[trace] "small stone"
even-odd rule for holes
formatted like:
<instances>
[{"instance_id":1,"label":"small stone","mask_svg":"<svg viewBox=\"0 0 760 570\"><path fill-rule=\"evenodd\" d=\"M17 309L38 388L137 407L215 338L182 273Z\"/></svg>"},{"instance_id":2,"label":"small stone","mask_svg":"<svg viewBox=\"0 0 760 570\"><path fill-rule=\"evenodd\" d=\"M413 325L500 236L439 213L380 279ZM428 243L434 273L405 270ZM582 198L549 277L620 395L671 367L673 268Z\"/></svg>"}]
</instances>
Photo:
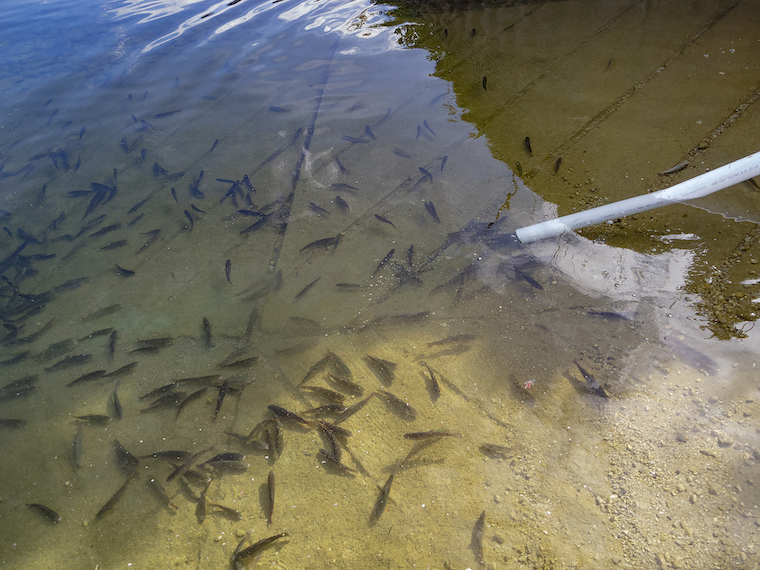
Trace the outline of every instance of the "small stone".
<instances>
[{"instance_id":1,"label":"small stone","mask_svg":"<svg viewBox=\"0 0 760 570\"><path fill-rule=\"evenodd\" d=\"M724 448L733 446L734 442L730 437L724 435L720 436L719 436L717 441L719 447L723 447Z\"/></svg>"},{"instance_id":2,"label":"small stone","mask_svg":"<svg viewBox=\"0 0 760 570\"><path fill-rule=\"evenodd\" d=\"M697 501L697 496L694 494L692 494L689 499L689 500L691 504L695 504Z\"/></svg>"}]
</instances>

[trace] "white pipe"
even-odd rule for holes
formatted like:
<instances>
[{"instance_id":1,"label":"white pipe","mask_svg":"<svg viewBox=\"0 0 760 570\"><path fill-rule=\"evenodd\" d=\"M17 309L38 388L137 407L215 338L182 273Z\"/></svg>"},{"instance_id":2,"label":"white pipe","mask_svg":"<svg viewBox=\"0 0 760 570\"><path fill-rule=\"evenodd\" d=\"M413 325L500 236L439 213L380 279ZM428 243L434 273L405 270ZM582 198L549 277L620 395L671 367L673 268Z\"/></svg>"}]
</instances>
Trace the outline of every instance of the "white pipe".
<instances>
[{"instance_id":1,"label":"white pipe","mask_svg":"<svg viewBox=\"0 0 760 570\"><path fill-rule=\"evenodd\" d=\"M760 152L751 155L668 188L644 195L635 197L521 228L515 232L520 242L527 243L559 235L569 231L597 224L683 201L702 197L760 175Z\"/></svg>"}]
</instances>

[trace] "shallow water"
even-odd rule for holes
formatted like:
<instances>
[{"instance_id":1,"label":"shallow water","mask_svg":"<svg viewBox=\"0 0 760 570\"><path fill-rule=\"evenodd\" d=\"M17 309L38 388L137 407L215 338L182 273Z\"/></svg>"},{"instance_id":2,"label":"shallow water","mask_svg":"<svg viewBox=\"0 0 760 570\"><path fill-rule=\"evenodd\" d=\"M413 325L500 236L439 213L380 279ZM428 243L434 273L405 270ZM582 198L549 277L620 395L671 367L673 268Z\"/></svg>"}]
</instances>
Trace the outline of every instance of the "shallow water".
<instances>
[{"instance_id":1,"label":"shallow water","mask_svg":"<svg viewBox=\"0 0 760 570\"><path fill-rule=\"evenodd\" d=\"M404 5L400 8L361 2L243 2L16 3L3 7L0 82L3 94L0 139L4 338L0 352L0 386L37 373L36 390L0 403L0 418L24 420L24 428L0 430L3 455L0 512L0 560L5 566L49 568L229 568L236 546L287 531L255 564L286 568L527 568L754 567L758 527L757 343L752 306L756 235L747 186L701 204L680 206L536 244L517 245L510 232L541 219L648 191L751 153L757 148L750 65L758 48L746 40L754 3L695 4L690 14L637 2ZM318 454L331 443L321 431L284 420L282 453L239 442L278 405L298 413L326 403L298 385L330 350L344 361L363 390L367 405L339 425L353 432L343 447L344 473ZM736 41L736 60L721 61L733 84L693 103L705 128L671 111L666 142L631 107L659 112L658 82L688 83L710 46ZM166 481L174 467L149 457L129 476L113 451L115 440L139 458L163 450L244 452L245 471L201 470L213 478L206 497L240 512L241 521L210 511L201 525L195 511L203 484ZM179 382L174 406L149 412L148 391L181 379L210 375L206 392L177 411L177 403L205 383ZM454 434L405 459L415 443L403 434L441 429ZM696 155L692 150L743 101L748 105ZM122 375L68 384L95 370L114 371L133 361L137 367ZM366 354L397 364L392 381L373 372ZM80 456L73 451L81 414L107 414L111 420L83 424ZM691 165L665 182L655 175L685 156ZM641 149L624 169L614 163L626 141ZM63 517L55 526L26 505L47 504ZM276 480L273 521L267 524L269 472ZM309 384L346 391L321 370ZM160 480L177 508L161 503L150 479ZM92 355L85 364L53 368L64 356ZM113 509L96 516L127 479L129 483ZM376 501L392 473L394 480L384 509ZM170 345L147 352L143 340L164 338ZM380 388L404 399L416 412L390 402ZM256 359L230 368L219 366L231 356ZM602 385L586 383L575 361ZM656 43L666 28L681 32ZM116 418L115 388L124 413Z\"/></svg>"}]
</instances>

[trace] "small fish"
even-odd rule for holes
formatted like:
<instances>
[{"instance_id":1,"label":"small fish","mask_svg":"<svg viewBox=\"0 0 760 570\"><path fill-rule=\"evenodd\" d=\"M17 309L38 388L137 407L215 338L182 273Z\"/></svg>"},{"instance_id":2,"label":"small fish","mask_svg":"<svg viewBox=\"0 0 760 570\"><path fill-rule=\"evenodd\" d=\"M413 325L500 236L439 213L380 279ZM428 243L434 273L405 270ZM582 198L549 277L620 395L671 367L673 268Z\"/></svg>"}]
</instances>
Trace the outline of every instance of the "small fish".
<instances>
[{"instance_id":1,"label":"small fish","mask_svg":"<svg viewBox=\"0 0 760 570\"><path fill-rule=\"evenodd\" d=\"M365 127L365 134L366 134L373 140L377 140L369 125L368 125L366 126Z\"/></svg>"},{"instance_id":2,"label":"small fish","mask_svg":"<svg viewBox=\"0 0 760 570\"><path fill-rule=\"evenodd\" d=\"M487 78L485 75L482 79L482 85L483 89L487 91Z\"/></svg>"},{"instance_id":3,"label":"small fish","mask_svg":"<svg viewBox=\"0 0 760 570\"><path fill-rule=\"evenodd\" d=\"M123 415L123 408L118 397L117 393L119 386L120 382L117 382L112 394L113 403L115 415L116 419L122 419Z\"/></svg>"},{"instance_id":4,"label":"small fish","mask_svg":"<svg viewBox=\"0 0 760 570\"><path fill-rule=\"evenodd\" d=\"M395 154L400 157L405 158L411 159L414 158L413 156L401 149L397 147L394 147L393 152Z\"/></svg>"},{"instance_id":5,"label":"small fish","mask_svg":"<svg viewBox=\"0 0 760 570\"><path fill-rule=\"evenodd\" d=\"M343 213L348 213L350 210L349 204L340 196L336 194L335 201L335 202L339 208Z\"/></svg>"},{"instance_id":6,"label":"small fish","mask_svg":"<svg viewBox=\"0 0 760 570\"><path fill-rule=\"evenodd\" d=\"M417 127L417 131L416 140L418 140L421 134L422 130L421 126L419 124Z\"/></svg>"},{"instance_id":7,"label":"small fish","mask_svg":"<svg viewBox=\"0 0 760 570\"><path fill-rule=\"evenodd\" d=\"M319 239L312 242L301 248L300 253L302 253L307 250L318 249L328 249L331 247L335 248L338 244L341 238L342 238L342 234L338 234L337 236L333 237Z\"/></svg>"},{"instance_id":8,"label":"small fish","mask_svg":"<svg viewBox=\"0 0 760 570\"><path fill-rule=\"evenodd\" d=\"M423 120L423 126L434 136L436 136L436 134L429 125L427 121L428 120Z\"/></svg>"},{"instance_id":9,"label":"small fish","mask_svg":"<svg viewBox=\"0 0 760 570\"><path fill-rule=\"evenodd\" d=\"M374 505L369 521L370 525L373 526L377 523L385 511L390 491L395 475L395 470L391 472L391 473L385 484L382 488Z\"/></svg>"},{"instance_id":10,"label":"small fish","mask_svg":"<svg viewBox=\"0 0 760 570\"><path fill-rule=\"evenodd\" d=\"M196 505L196 509L195 513L197 522L201 524L205 521L206 515L206 495L209 488L212 482L212 479L208 479L204 488L200 495Z\"/></svg>"},{"instance_id":11,"label":"small fish","mask_svg":"<svg viewBox=\"0 0 760 570\"><path fill-rule=\"evenodd\" d=\"M295 300L297 300L303 298L308 292L321 278L321 277L322 276L318 277L303 288L299 293L295 295Z\"/></svg>"},{"instance_id":12,"label":"small fish","mask_svg":"<svg viewBox=\"0 0 760 570\"><path fill-rule=\"evenodd\" d=\"M115 266L117 270L117 275L119 275L125 277L130 277L135 275L135 271L129 270L122 267L117 264Z\"/></svg>"},{"instance_id":13,"label":"small fish","mask_svg":"<svg viewBox=\"0 0 760 570\"><path fill-rule=\"evenodd\" d=\"M370 394L370 395L356 403L350 406L342 413L340 418L336 421L341 422L345 421L355 414L368 404L374 394ZM360 394L354 394L357 395L362 395Z\"/></svg>"},{"instance_id":14,"label":"small fish","mask_svg":"<svg viewBox=\"0 0 760 570\"><path fill-rule=\"evenodd\" d=\"M192 216L188 210L184 210L184 213L186 217L189 221L190 225L190 231L194 230L193 229L194 222Z\"/></svg>"},{"instance_id":15,"label":"small fish","mask_svg":"<svg viewBox=\"0 0 760 570\"><path fill-rule=\"evenodd\" d=\"M227 259L225 265L225 272L226 278L229 284L232 285L231 279L231 275L232 265L231 259Z\"/></svg>"},{"instance_id":16,"label":"small fish","mask_svg":"<svg viewBox=\"0 0 760 570\"><path fill-rule=\"evenodd\" d=\"M289 536L287 532L283 532L260 540L247 548L240 550L247 537L242 540L234 554L232 560L236 570L241 570L247 566L249 562L253 560L264 550L282 538Z\"/></svg>"},{"instance_id":17,"label":"small fish","mask_svg":"<svg viewBox=\"0 0 760 570\"><path fill-rule=\"evenodd\" d=\"M73 366L77 366L85 363L92 359L92 355L88 354L82 354L76 355L68 356L62 359L55 364L49 367L44 370L51 371L66 368Z\"/></svg>"},{"instance_id":18,"label":"small fish","mask_svg":"<svg viewBox=\"0 0 760 570\"><path fill-rule=\"evenodd\" d=\"M280 113L284 113L289 111L289 109L284 108L276 106L269 106L268 109L273 112Z\"/></svg>"},{"instance_id":19,"label":"small fish","mask_svg":"<svg viewBox=\"0 0 760 570\"><path fill-rule=\"evenodd\" d=\"M447 155L446 155L442 158L441 162L441 166L440 169L442 173L443 171L448 159Z\"/></svg>"},{"instance_id":20,"label":"small fish","mask_svg":"<svg viewBox=\"0 0 760 570\"><path fill-rule=\"evenodd\" d=\"M428 179L432 184L433 180L432 174L429 171L422 167L418 167L418 170L422 173L424 177L423 179Z\"/></svg>"},{"instance_id":21,"label":"small fish","mask_svg":"<svg viewBox=\"0 0 760 570\"><path fill-rule=\"evenodd\" d=\"M378 220L382 222L390 225L395 228L397 227L389 220L377 214L374 214L374 217Z\"/></svg>"},{"instance_id":22,"label":"small fish","mask_svg":"<svg viewBox=\"0 0 760 570\"><path fill-rule=\"evenodd\" d=\"M76 419L88 424L100 425L104 425L110 422L112 417L104 414L90 414L88 415L72 416Z\"/></svg>"},{"instance_id":23,"label":"small fish","mask_svg":"<svg viewBox=\"0 0 760 570\"><path fill-rule=\"evenodd\" d=\"M72 444L73 455L75 464L79 469L84 465L83 448L83 422L80 422L78 426L77 434L76 434Z\"/></svg>"},{"instance_id":24,"label":"small fish","mask_svg":"<svg viewBox=\"0 0 760 570\"><path fill-rule=\"evenodd\" d=\"M211 446L198 452L192 456L174 470L167 478L167 482L170 482L177 477L182 475L190 469L197 461L200 457L206 453L212 452L215 446Z\"/></svg>"},{"instance_id":25,"label":"small fish","mask_svg":"<svg viewBox=\"0 0 760 570\"><path fill-rule=\"evenodd\" d=\"M323 215L321 214L329 215L329 212L325 209L318 205L313 202L309 202L309 206L311 210L318 214Z\"/></svg>"},{"instance_id":26,"label":"small fish","mask_svg":"<svg viewBox=\"0 0 760 570\"><path fill-rule=\"evenodd\" d=\"M365 143L369 142L361 138L359 138L346 135L343 135L341 138L344 140L353 144Z\"/></svg>"},{"instance_id":27,"label":"small fish","mask_svg":"<svg viewBox=\"0 0 760 570\"><path fill-rule=\"evenodd\" d=\"M128 242L127 240L120 240L111 243L107 245L100 248L101 251L105 251L120 248L125 246L129 243Z\"/></svg>"},{"instance_id":28,"label":"small fish","mask_svg":"<svg viewBox=\"0 0 760 570\"><path fill-rule=\"evenodd\" d=\"M426 209L437 223L441 223L440 219L437 214L435 207L432 201L427 202L426 200L424 203Z\"/></svg>"},{"instance_id":29,"label":"small fish","mask_svg":"<svg viewBox=\"0 0 760 570\"><path fill-rule=\"evenodd\" d=\"M434 402L437 401L441 393L440 386L432 369L426 364L425 365L428 372L429 384L429 388L432 399Z\"/></svg>"},{"instance_id":30,"label":"small fish","mask_svg":"<svg viewBox=\"0 0 760 570\"><path fill-rule=\"evenodd\" d=\"M176 417L178 417L183 408L193 401L200 398L205 394L209 387L204 387L187 396L182 400L177 409ZM178 457L179 460L184 459Z\"/></svg>"},{"instance_id":31,"label":"small fish","mask_svg":"<svg viewBox=\"0 0 760 570\"><path fill-rule=\"evenodd\" d=\"M26 506L37 512L46 518L50 523L56 524L62 520L62 517L55 511L49 507L41 504L35 503L26 504Z\"/></svg>"},{"instance_id":32,"label":"small fish","mask_svg":"<svg viewBox=\"0 0 760 570\"><path fill-rule=\"evenodd\" d=\"M311 427L312 423L309 421L302 418L296 414L286 409L276 405L269 405L268 408L276 417L283 420L287 420L296 422L308 427Z\"/></svg>"},{"instance_id":33,"label":"small fish","mask_svg":"<svg viewBox=\"0 0 760 570\"><path fill-rule=\"evenodd\" d=\"M484 559L483 544L483 538L485 527L486 514L484 510L480 515L474 527L472 534L472 547L479 565L484 567L486 564Z\"/></svg>"},{"instance_id":34,"label":"small fish","mask_svg":"<svg viewBox=\"0 0 760 570\"><path fill-rule=\"evenodd\" d=\"M524 140L524 146L528 154L532 156L532 148L530 138L526 136Z\"/></svg>"},{"instance_id":35,"label":"small fish","mask_svg":"<svg viewBox=\"0 0 760 570\"><path fill-rule=\"evenodd\" d=\"M559 157L555 163L554 170L554 174L557 174L559 170L560 166L562 162L562 157Z\"/></svg>"},{"instance_id":36,"label":"small fish","mask_svg":"<svg viewBox=\"0 0 760 570\"><path fill-rule=\"evenodd\" d=\"M273 520L273 513L275 501L275 476L273 471L269 471L268 480L267 480L269 503L268 502L267 520L267 524L271 525Z\"/></svg>"},{"instance_id":37,"label":"small fish","mask_svg":"<svg viewBox=\"0 0 760 570\"><path fill-rule=\"evenodd\" d=\"M155 477L151 477L149 481L152 487L159 498L167 507L170 507L175 510L178 510L178 506L172 502L164 488L160 483Z\"/></svg>"},{"instance_id":38,"label":"small fish","mask_svg":"<svg viewBox=\"0 0 760 570\"><path fill-rule=\"evenodd\" d=\"M398 364L366 354L365 357L369 366L373 372L383 384L383 385L390 386L395 378L394 370Z\"/></svg>"},{"instance_id":39,"label":"small fish","mask_svg":"<svg viewBox=\"0 0 760 570\"><path fill-rule=\"evenodd\" d=\"M467 334L460 334L458 335L450 336L440 340L428 343L427 342L427 346L430 347L445 345L455 343L467 342L476 339L477 337L473 335Z\"/></svg>"},{"instance_id":40,"label":"small fish","mask_svg":"<svg viewBox=\"0 0 760 570\"><path fill-rule=\"evenodd\" d=\"M117 337L117 332L115 329L111 334L109 340L109 352L112 357L114 356L115 352ZM135 365L137 364L135 363L131 363Z\"/></svg>"},{"instance_id":41,"label":"small fish","mask_svg":"<svg viewBox=\"0 0 760 570\"><path fill-rule=\"evenodd\" d=\"M378 273L380 269L388 263L395 253L395 248L392 248L380 262L373 273L371 277L372 278L374 278L377 273Z\"/></svg>"},{"instance_id":42,"label":"small fish","mask_svg":"<svg viewBox=\"0 0 760 570\"><path fill-rule=\"evenodd\" d=\"M577 360L574 360L574 362L578 368L584 379L586 380L588 388L597 395L604 398L608 398L608 396L603 388L599 382L595 379L593 375L588 372L579 364Z\"/></svg>"},{"instance_id":43,"label":"small fish","mask_svg":"<svg viewBox=\"0 0 760 570\"><path fill-rule=\"evenodd\" d=\"M191 202L191 209L196 212L204 214L207 212L197 207L193 204Z\"/></svg>"},{"instance_id":44,"label":"small fish","mask_svg":"<svg viewBox=\"0 0 760 570\"><path fill-rule=\"evenodd\" d=\"M177 204L178 202L177 192L175 187L171 187L170 192L171 190L171 194L174 199Z\"/></svg>"},{"instance_id":45,"label":"small fish","mask_svg":"<svg viewBox=\"0 0 760 570\"><path fill-rule=\"evenodd\" d=\"M134 473L138 468L141 462L121 444L118 440L114 440L114 450L116 454L118 464L129 474Z\"/></svg>"},{"instance_id":46,"label":"small fish","mask_svg":"<svg viewBox=\"0 0 760 570\"><path fill-rule=\"evenodd\" d=\"M213 346L212 339L212 335L211 326L209 320L204 316L202 322L204 334L207 348L211 348Z\"/></svg>"},{"instance_id":47,"label":"small fish","mask_svg":"<svg viewBox=\"0 0 760 570\"><path fill-rule=\"evenodd\" d=\"M106 370L97 370L83 375L71 382L67 384L68 388L76 384L94 380L104 377L106 374Z\"/></svg>"},{"instance_id":48,"label":"small fish","mask_svg":"<svg viewBox=\"0 0 760 570\"><path fill-rule=\"evenodd\" d=\"M134 472L128 475L124 483L103 506L94 517L95 522L107 514L112 513L116 504L126 490L127 487L136 474Z\"/></svg>"},{"instance_id":49,"label":"small fish","mask_svg":"<svg viewBox=\"0 0 760 570\"><path fill-rule=\"evenodd\" d=\"M543 290L544 289L542 285L532 277L517 269L515 269L515 274L522 278L529 284L533 287L539 290Z\"/></svg>"},{"instance_id":50,"label":"small fish","mask_svg":"<svg viewBox=\"0 0 760 570\"><path fill-rule=\"evenodd\" d=\"M27 422L23 420L19 419L0 419L0 428L20 429L26 426Z\"/></svg>"},{"instance_id":51,"label":"small fish","mask_svg":"<svg viewBox=\"0 0 760 570\"><path fill-rule=\"evenodd\" d=\"M328 186L338 191L358 192L360 190L356 187L348 184L342 183L332 183Z\"/></svg>"},{"instance_id":52,"label":"small fish","mask_svg":"<svg viewBox=\"0 0 760 570\"><path fill-rule=\"evenodd\" d=\"M229 388L229 384L228 380L224 380L219 390L215 411L211 421L216 421L218 414L220 410L225 397L228 392Z\"/></svg>"},{"instance_id":53,"label":"small fish","mask_svg":"<svg viewBox=\"0 0 760 570\"><path fill-rule=\"evenodd\" d=\"M441 431L427 431L423 432L414 432L406 433L402 436L406 439L415 440L434 439L439 438L450 437L461 438L463 434Z\"/></svg>"},{"instance_id":54,"label":"small fish","mask_svg":"<svg viewBox=\"0 0 760 570\"><path fill-rule=\"evenodd\" d=\"M479 446L479 450L483 453L490 456L501 456L505 458L509 456L514 454L516 448L490 443L484 443Z\"/></svg>"},{"instance_id":55,"label":"small fish","mask_svg":"<svg viewBox=\"0 0 760 570\"><path fill-rule=\"evenodd\" d=\"M180 110L176 110L172 111L164 112L154 115L154 118L163 118L171 116L180 112L182 111Z\"/></svg>"},{"instance_id":56,"label":"small fish","mask_svg":"<svg viewBox=\"0 0 760 570\"><path fill-rule=\"evenodd\" d=\"M323 358L319 361L310 367L305 376L303 380L299 383L299 387L301 387L309 380L314 376L325 369L330 363L332 353L328 353L328 355Z\"/></svg>"},{"instance_id":57,"label":"small fish","mask_svg":"<svg viewBox=\"0 0 760 570\"><path fill-rule=\"evenodd\" d=\"M301 389L309 391L315 394L319 397L328 402L334 404L338 404L342 405L345 400L345 396L344 395L329 389L315 386L301 386Z\"/></svg>"},{"instance_id":58,"label":"small fish","mask_svg":"<svg viewBox=\"0 0 760 570\"><path fill-rule=\"evenodd\" d=\"M385 390L377 390L376 395L387 402L393 413L408 421L413 421L416 417L416 412L408 403L389 392Z\"/></svg>"},{"instance_id":59,"label":"small fish","mask_svg":"<svg viewBox=\"0 0 760 570\"><path fill-rule=\"evenodd\" d=\"M684 161L668 169L658 173L658 175L663 176L675 173L680 171L684 169L689 165L689 161Z\"/></svg>"},{"instance_id":60,"label":"small fish","mask_svg":"<svg viewBox=\"0 0 760 570\"><path fill-rule=\"evenodd\" d=\"M219 142L219 139L216 139L211 148L209 152L209 154L212 153L217 146Z\"/></svg>"}]
</instances>

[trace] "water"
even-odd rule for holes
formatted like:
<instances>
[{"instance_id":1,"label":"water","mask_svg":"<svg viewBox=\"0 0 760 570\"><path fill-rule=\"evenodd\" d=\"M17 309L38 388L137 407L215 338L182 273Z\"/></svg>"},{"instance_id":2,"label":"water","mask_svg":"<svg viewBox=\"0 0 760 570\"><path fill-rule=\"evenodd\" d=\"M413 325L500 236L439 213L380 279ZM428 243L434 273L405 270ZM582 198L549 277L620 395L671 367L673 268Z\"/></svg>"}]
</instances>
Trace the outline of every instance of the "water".
<instances>
[{"instance_id":1,"label":"water","mask_svg":"<svg viewBox=\"0 0 760 570\"><path fill-rule=\"evenodd\" d=\"M0 81L3 94L0 151L4 270L1 384L39 373L31 394L0 403L0 418L26 421L22 429L1 428L0 561L11 568L228 567L235 548L283 531L290 535L263 553L257 565L296 568L476 568L489 568L752 567L758 518L754 308L756 240L750 187L737 187L692 207L686 205L523 247L507 237L522 225L673 183L757 150L751 71L760 59L749 31L748 3L696 4L689 13L641 3L391 6L360 2L6 3L3 9ZM318 453L332 444L322 432L284 421L282 454L244 445L228 433L248 435L275 404L298 412L326 403L297 386L330 350L346 363L367 397L382 387L409 403L415 415L377 395L340 426L351 431L341 457L351 473L332 467ZM174 468L164 460L145 458L111 512L96 515L128 478L113 449L116 440L137 457L168 450L246 452L246 471L214 472L207 498L240 512L240 521L210 511L199 525L195 507L204 483L165 482ZM208 390L182 408L143 412L153 400L139 397L178 379L210 375ZM663 111L659 95L682 91L696 75L709 87L678 113ZM455 434L404 460L415 444L403 434L442 429ZM82 425L81 467L73 449L81 414L112 415L111 421ZM365 354L398 364L392 382L373 373ZM66 385L92 370L112 372L133 361L137 366L126 374ZM56 526L25 506L43 503L63 516ZM686 156L691 167L665 180L655 175ZM273 521L267 525L269 471L277 480ZM60 358L91 354L86 364L49 370ZM148 482L159 479L177 508L164 505ZM231 368L219 367L232 353L259 358ZM147 338L172 340L156 351L139 351ZM185 381L173 388L185 398L204 385ZM393 482L385 509L375 505L392 472ZM307 384L336 389L323 370ZM590 390L574 360L605 390ZM117 419L112 395L116 386L124 417ZM214 422L219 393L228 390Z\"/></svg>"}]
</instances>

